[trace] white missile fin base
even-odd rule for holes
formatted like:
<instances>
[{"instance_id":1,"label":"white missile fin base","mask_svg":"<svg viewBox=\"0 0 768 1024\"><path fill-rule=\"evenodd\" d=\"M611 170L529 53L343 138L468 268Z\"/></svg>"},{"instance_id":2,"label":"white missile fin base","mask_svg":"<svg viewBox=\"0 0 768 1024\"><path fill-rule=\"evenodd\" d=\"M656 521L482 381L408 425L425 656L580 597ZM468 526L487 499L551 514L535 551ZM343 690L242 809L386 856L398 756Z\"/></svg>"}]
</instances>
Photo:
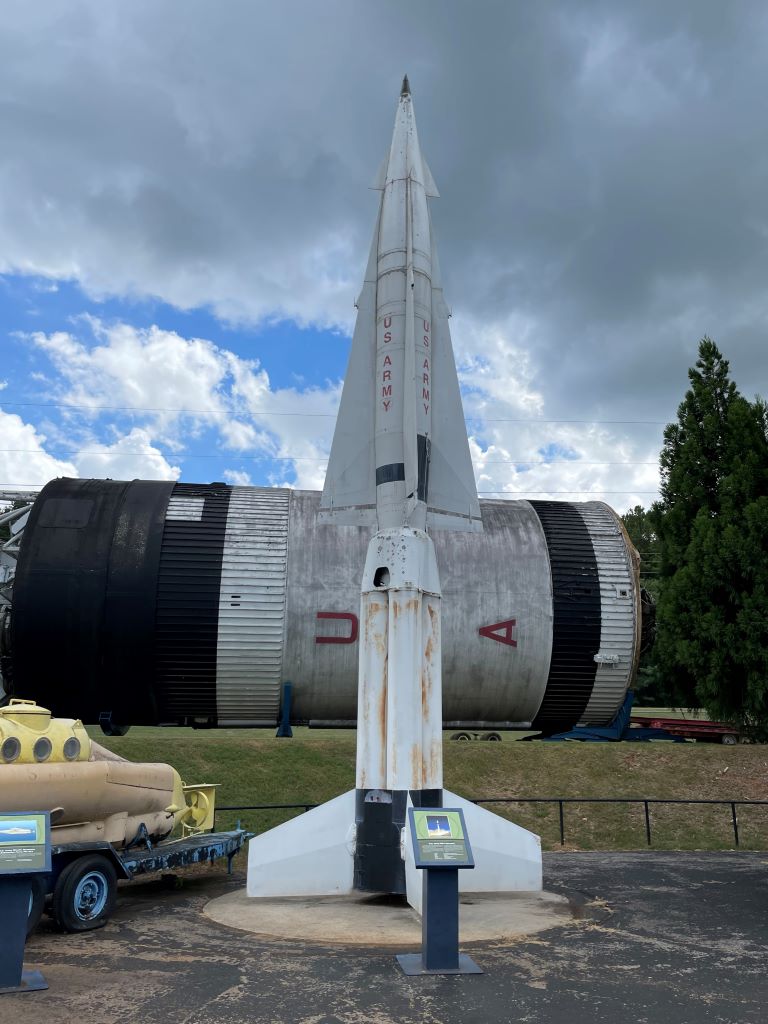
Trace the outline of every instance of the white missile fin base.
<instances>
[{"instance_id":1,"label":"white missile fin base","mask_svg":"<svg viewBox=\"0 0 768 1024\"><path fill-rule=\"evenodd\" d=\"M353 892L355 791L350 791L250 840L248 854L247 893L249 897L273 897L345 895Z\"/></svg>"},{"instance_id":2,"label":"white missile fin base","mask_svg":"<svg viewBox=\"0 0 768 1024\"><path fill-rule=\"evenodd\" d=\"M507 820L444 789L443 794L443 807L462 809L475 864L475 869L463 869L459 871L459 892L503 893L514 892L540 892L543 888L543 869L540 837ZM405 828L406 887L408 903L420 914L422 905L422 870L416 869L409 827ZM408 806L412 805L409 797Z\"/></svg>"},{"instance_id":3,"label":"white missile fin base","mask_svg":"<svg viewBox=\"0 0 768 1024\"><path fill-rule=\"evenodd\" d=\"M353 892L355 791L352 790L249 841L247 896L259 898L348 895ZM541 844L538 836L444 789L443 806L462 808L476 867L459 872L460 892L537 892L543 889ZM407 901L420 915L422 896L422 871L415 867L410 828L405 826L405 849Z\"/></svg>"}]
</instances>

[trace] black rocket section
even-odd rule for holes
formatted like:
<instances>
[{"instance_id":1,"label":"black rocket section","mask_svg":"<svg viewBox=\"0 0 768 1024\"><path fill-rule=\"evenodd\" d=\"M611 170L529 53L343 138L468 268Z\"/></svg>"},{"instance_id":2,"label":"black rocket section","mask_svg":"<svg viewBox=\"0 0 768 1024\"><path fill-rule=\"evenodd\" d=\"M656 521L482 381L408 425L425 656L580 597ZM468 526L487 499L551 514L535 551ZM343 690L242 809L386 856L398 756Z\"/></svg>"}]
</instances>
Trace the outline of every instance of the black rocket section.
<instances>
[{"instance_id":1,"label":"black rocket section","mask_svg":"<svg viewBox=\"0 0 768 1024\"><path fill-rule=\"evenodd\" d=\"M80 480L64 478L53 481L44 488L32 508L19 555L14 585L11 639L14 655L4 666L12 692L20 696L31 695L55 715L76 716L94 723L104 713L115 723L150 724L158 720L158 700L152 664L158 570L166 509L175 484L163 482ZM72 707L72 694L77 694L77 708Z\"/></svg>"},{"instance_id":2,"label":"black rocket section","mask_svg":"<svg viewBox=\"0 0 768 1024\"><path fill-rule=\"evenodd\" d=\"M600 648L601 624L601 599L597 561L588 529L577 509L571 503L531 501L545 533L550 559L553 594L553 636L550 669L543 700L531 727L549 734L566 730L580 719L589 701L595 682L597 665L594 659Z\"/></svg>"}]
</instances>

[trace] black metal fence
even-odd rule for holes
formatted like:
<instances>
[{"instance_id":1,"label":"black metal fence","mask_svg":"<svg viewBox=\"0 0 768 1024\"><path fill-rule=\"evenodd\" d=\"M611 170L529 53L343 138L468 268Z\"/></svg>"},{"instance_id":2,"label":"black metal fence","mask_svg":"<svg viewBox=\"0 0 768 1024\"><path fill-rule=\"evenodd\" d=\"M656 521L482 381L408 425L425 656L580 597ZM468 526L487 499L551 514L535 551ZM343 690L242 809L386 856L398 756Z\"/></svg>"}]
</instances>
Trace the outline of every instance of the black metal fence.
<instances>
[{"instance_id":1,"label":"black metal fence","mask_svg":"<svg viewBox=\"0 0 768 1024\"><path fill-rule=\"evenodd\" d=\"M652 846L651 806L661 805L710 806L721 806L730 808L734 845L739 848L740 843L739 822L737 808L748 806L761 806L768 807L768 800L675 799L655 798L636 798L622 797L610 798L594 797L590 798L572 797L492 797L471 799L476 805L517 803L522 804L556 805L558 809L560 845L564 846L566 841L566 823L565 806L575 804L643 805L646 842L648 846ZM216 807L217 812L298 810L304 813L319 805L309 802L289 804L232 805Z\"/></svg>"}]
</instances>

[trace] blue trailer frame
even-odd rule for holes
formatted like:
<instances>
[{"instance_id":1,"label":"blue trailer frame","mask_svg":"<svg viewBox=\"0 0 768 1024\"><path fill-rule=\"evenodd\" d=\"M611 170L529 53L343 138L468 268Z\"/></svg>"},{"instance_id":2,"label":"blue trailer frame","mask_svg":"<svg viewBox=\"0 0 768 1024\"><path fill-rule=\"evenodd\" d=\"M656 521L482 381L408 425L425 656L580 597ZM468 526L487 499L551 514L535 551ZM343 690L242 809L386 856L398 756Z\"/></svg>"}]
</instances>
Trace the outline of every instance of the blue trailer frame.
<instances>
[{"instance_id":1,"label":"blue trailer frame","mask_svg":"<svg viewBox=\"0 0 768 1024\"><path fill-rule=\"evenodd\" d=\"M128 847L119 850L106 841L95 841L52 845L52 869L50 874L37 876L42 880L34 892L30 908L30 931L36 926L43 912L47 896L52 896L53 916L65 931L85 931L100 927L108 920L115 901L117 879L130 880L139 876L163 870L183 869L198 864L211 863L226 856L228 874L232 873L232 860L253 833L239 828L231 831L206 833L153 843L143 829ZM81 865L89 867L82 879L77 876Z\"/></svg>"}]
</instances>

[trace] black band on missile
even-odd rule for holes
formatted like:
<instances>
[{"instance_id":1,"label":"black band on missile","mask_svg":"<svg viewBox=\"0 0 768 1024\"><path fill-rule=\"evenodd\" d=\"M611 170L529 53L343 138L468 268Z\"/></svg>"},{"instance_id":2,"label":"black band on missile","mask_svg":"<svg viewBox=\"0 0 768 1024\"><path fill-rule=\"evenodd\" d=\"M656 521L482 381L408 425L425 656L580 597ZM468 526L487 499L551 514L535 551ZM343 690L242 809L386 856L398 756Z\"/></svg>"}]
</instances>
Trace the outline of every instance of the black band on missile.
<instances>
[{"instance_id":1,"label":"black band on missile","mask_svg":"<svg viewBox=\"0 0 768 1024\"><path fill-rule=\"evenodd\" d=\"M593 658L599 652L601 632L601 603L599 577L596 557L588 529L578 511L570 502L531 501L541 522L549 553L553 592L553 640L549 674L543 700L531 727L549 734L567 730L579 721L590 699L595 682L597 665Z\"/></svg>"},{"instance_id":2,"label":"black band on missile","mask_svg":"<svg viewBox=\"0 0 768 1024\"><path fill-rule=\"evenodd\" d=\"M405 865L400 852L401 829L405 826L407 799L407 791L358 790L356 792L356 807L355 812L356 830L354 864L354 888L361 891L381 893L406 893Z\"/></svg>"},{"instance_id":3,"label":"black band on missile","mask_svg":"<svg viewBox=\"0 0 768 1024\"><path fill-rule=\"evenodd\" d=\"M376 486L388 483L405 480L405 474L404 463L394 463L383 466L376 469Z\"/></svg>"},{"instance_id":4,"label":"black band on missile","mask_svg":"<svg viewBox=\"0 0 768 1024\"><path fill-rule=\"evenodd\" d=\"M423 502L427 502L428 486L430 451L430 440L424 435L417 435L417 467L418 471L417 480L417 499Z\"/></svg>"},{"instance_id":5,"label":"black band on missile","mask_svg":"<svg viewBox=\"0 0 768 1024\"><path fill-rule=\"evenodd\" d=\"M422 808L438 808L443 806L443 793L442 789L423 789L421 790L410 790L409 793L413 807Z\"/></svg>"}]
</instances>

